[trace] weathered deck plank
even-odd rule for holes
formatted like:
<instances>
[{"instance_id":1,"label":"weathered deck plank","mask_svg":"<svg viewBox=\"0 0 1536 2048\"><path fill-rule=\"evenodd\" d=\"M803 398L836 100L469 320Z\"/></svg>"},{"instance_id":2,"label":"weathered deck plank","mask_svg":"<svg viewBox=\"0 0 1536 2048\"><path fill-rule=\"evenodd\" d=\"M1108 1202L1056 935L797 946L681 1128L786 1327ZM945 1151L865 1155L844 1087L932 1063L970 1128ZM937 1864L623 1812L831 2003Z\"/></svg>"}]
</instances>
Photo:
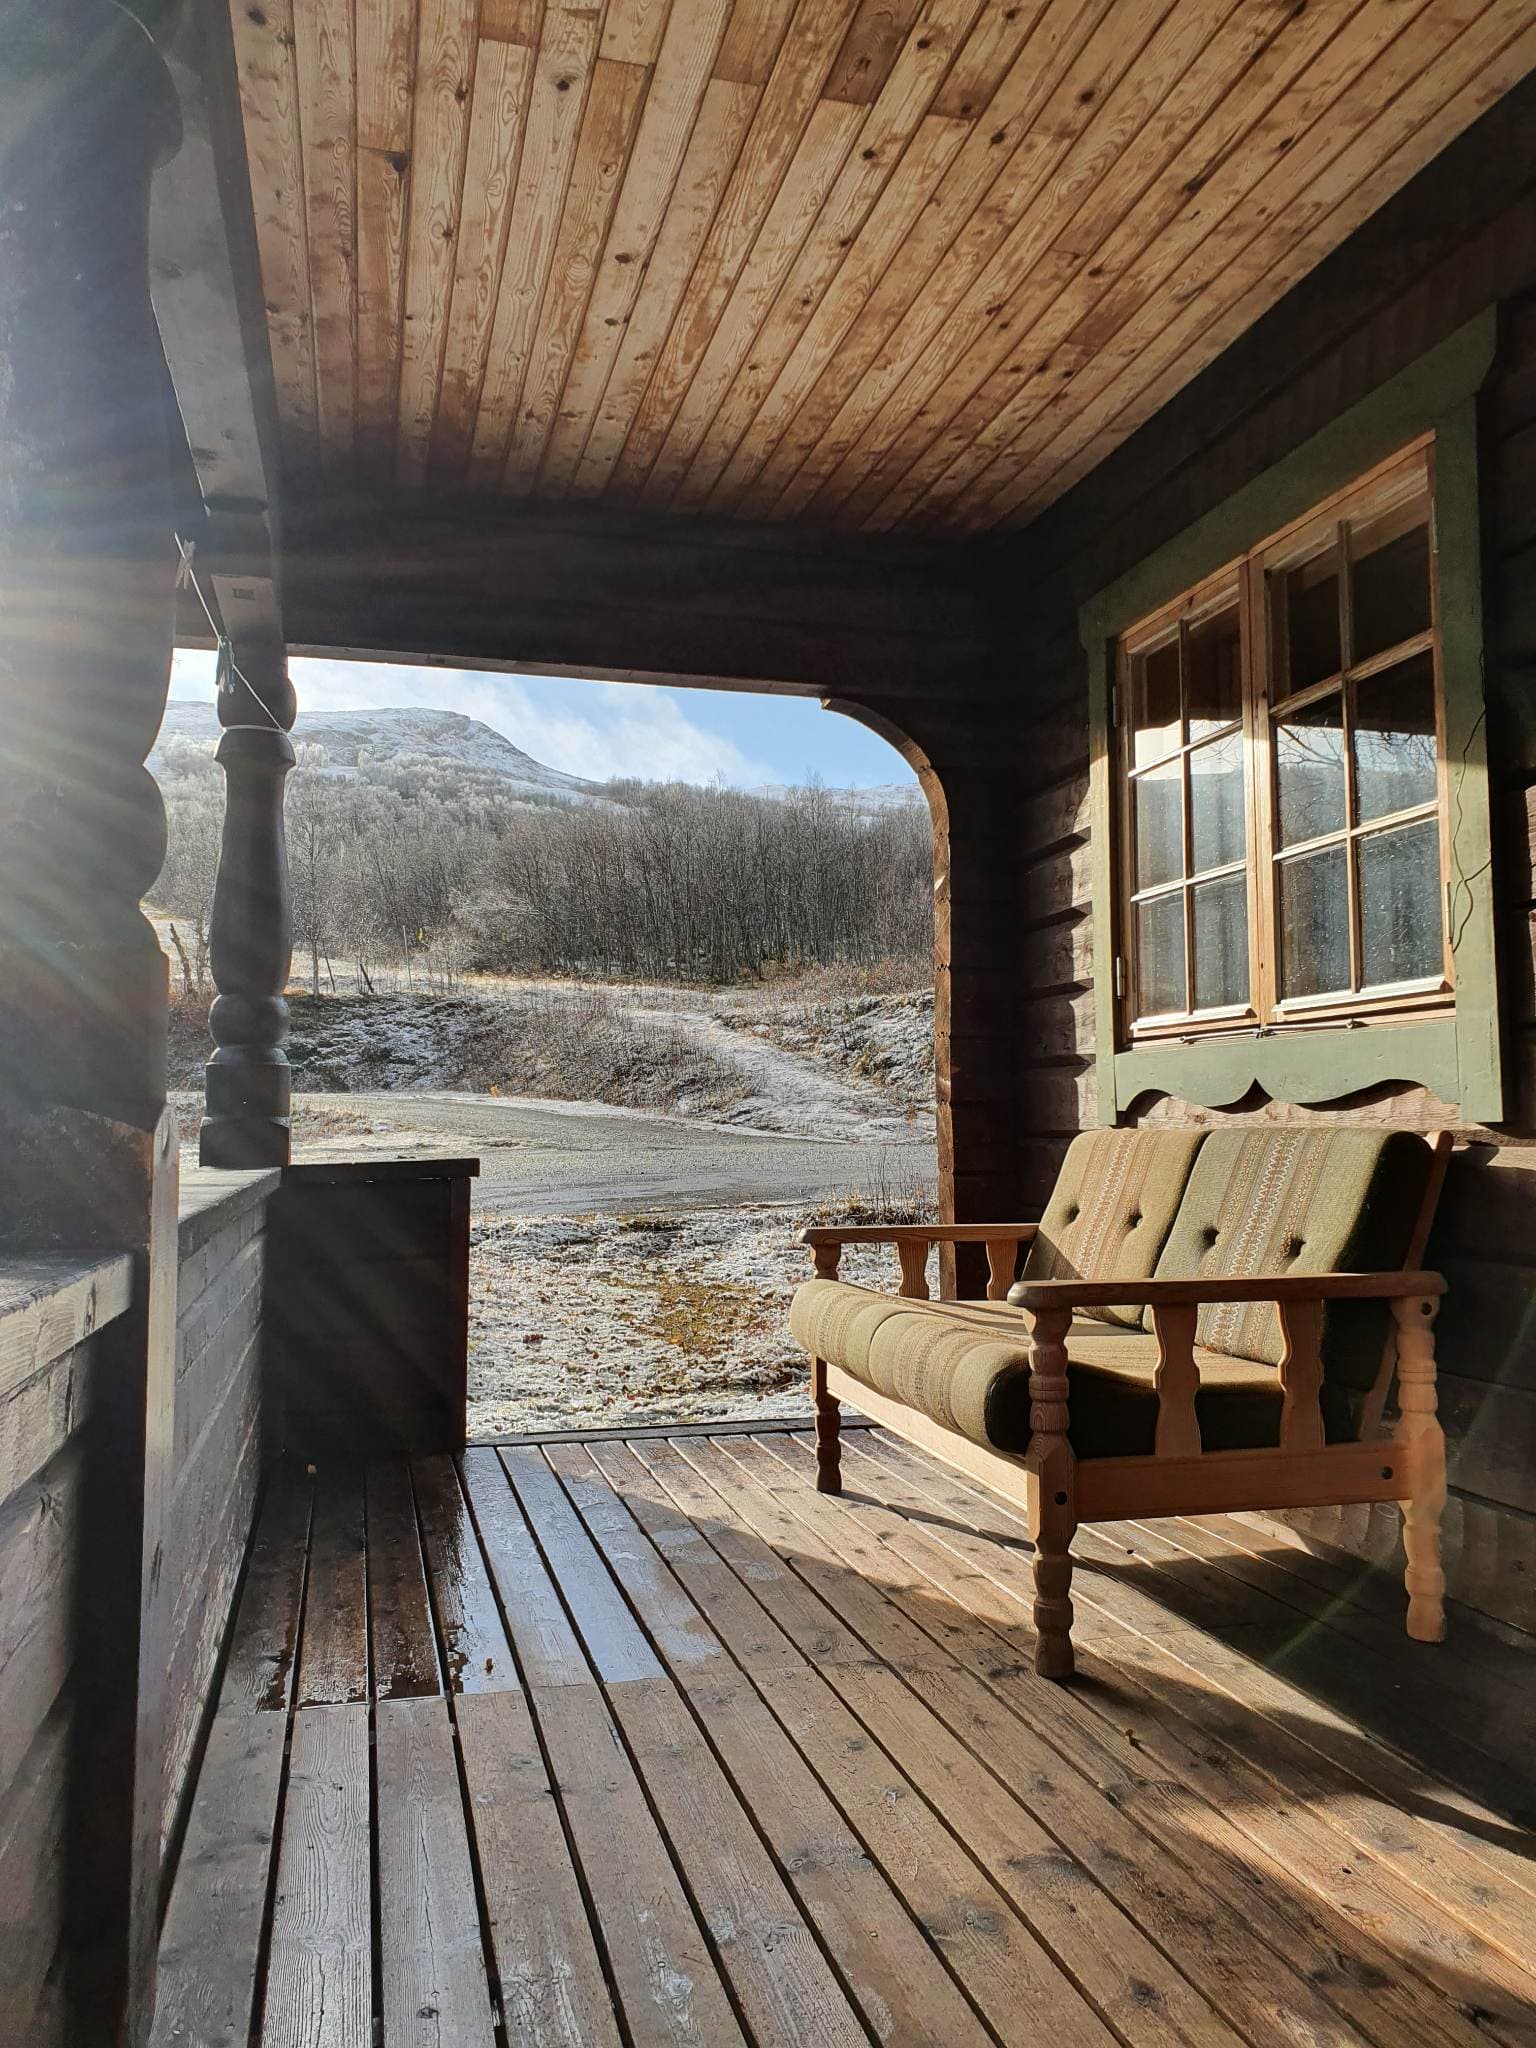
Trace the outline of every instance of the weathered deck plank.
<instances>
[{"instance_id":1,"label":"weathered deck plank","mask_svg":"<svg viewBox=\"0 0 1536 2048\"><path fill-rule=\"evenodd\" d=\"M367 1477L369 1619L375 1692L378 1699L413 1698L440 1694L442 1687L409 1469L402 1460L371 1463Z\"/></svg>"},{"instance_id":2,"label":"weathered deck plank","mask_svg":"<svg viewBox=\"0 0 1536 2048\"><path fill-rule=\"evenodd\" d=\"M246 2048L254 2020L284 1752L285 1722L278 1714L229 1712L216 1717L202 1762L174 1890L161 1940L153 2048Z\"/></svg>"},{"instance_id":3,"label":"weathered deck plank","mask_svg":"<svg viewBox=\"0 0 1536 2048\"><path fill-rule=\"evenodd\" d=\"M372 2038L369 1712L365 1703L309 1707L295 1717L267 1968L262 2048L369 2048Z\"/></svg>"},{"instance_id":4,"label":"weathered deck plank","mask_svg":"<svg viewBox=\"0 0 1536 2048\"><path fill-rule=\"evenodd\" d=\"M366 1554L362 1473L356 1469L338 1468L317 1476L310 1544L309 1575L297 1694L300 1706L364 1701L369 1695L369 1658L366 1586Z\"/></svg>"},{"instance_id":5,"label":"weathered deck plank","mask_svg":"<svg viewBox=\"0 0 1536 2048\"><path fill-rule=\"evenodd\" d=\"M1411 1692L1418 1659L1398 1650L1376 1588L1339 1583L1325 1563L1279 1561L1235 1518L1083 1529L1078 1536L1079 1684L1052 1687L1033 1674L1028 1542L1009 1506L875 1429L849 1435L842 1498L817 1495L809 1439L772 1430L592 1438L371 1465L363 1488L341 1471L275 1473L264 1506L165 1927L154 2047L285 2048L539 2040L579 2048L773 2048L931 2039L951 2048L1328 2048L1536 2048L1536 1869L1515 1783L1502 1803L1477 1792L1516 1753L1523 1668L1511 1645L1472 1677L1473 1726ZM1331 1660L1355 1655L1357 1668L1329 1687Z\"/></svg>"},{"instance_id":6,"label":"weathered deck plank","mask_svg":"<svg viewBox=\"0 0 1536 2048\"><path fill-rule=\"evenodd\" d=\"M431 1698L379 1700L376 1710L378 1864L383 2040L391 2047L432 2048L452 2042L455 2048L492 2048L495 2030L451 1725L443 1701Z\"/></svg>"}]
</instances>

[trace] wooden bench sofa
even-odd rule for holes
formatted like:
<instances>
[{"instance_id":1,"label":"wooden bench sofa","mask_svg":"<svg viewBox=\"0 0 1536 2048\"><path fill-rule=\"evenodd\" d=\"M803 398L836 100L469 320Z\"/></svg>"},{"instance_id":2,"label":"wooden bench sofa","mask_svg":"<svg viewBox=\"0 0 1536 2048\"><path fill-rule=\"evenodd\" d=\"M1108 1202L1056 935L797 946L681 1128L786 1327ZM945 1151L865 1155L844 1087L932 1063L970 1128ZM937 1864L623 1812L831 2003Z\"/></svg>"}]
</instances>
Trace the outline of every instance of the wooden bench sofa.
<instances>
[{"instance_id":1,"label":"wooden bench sofa","mask_svg":"<svg viewBox=\"0 0 1536 2048\"><path fill-rule=\"evenodd\" d=\"M817 1275L795 1293L790 1329L811 1357L820 1489L838 1493L841 1400L1026 1507L1034 1548L1036 1668L1051 1679L1072 1675L1071 1541L1078 1523L1141 1516L1397 1501L1403 1507L1409 1635L1434 1642L1445 1633L1438 1530L1445 1497L1445 1444L1436 1413L1433 1323L1444 1280L1419 1269L1450 1149L1448 1138L1335 1127L1302 1131L1245 1127L1206 1132L1172 1129L1091 1131L1073 1141L1040 1222L806 1229ZM930 1300L925 1269L935 1243L985 1245L990 1278L986 1300ZM900 1257L901 1290L895 1297L836 1278L844 1245L890 1242ZM1384 1420L1395 1380L1396 1419Z\"/></svg>"}]
</instances>

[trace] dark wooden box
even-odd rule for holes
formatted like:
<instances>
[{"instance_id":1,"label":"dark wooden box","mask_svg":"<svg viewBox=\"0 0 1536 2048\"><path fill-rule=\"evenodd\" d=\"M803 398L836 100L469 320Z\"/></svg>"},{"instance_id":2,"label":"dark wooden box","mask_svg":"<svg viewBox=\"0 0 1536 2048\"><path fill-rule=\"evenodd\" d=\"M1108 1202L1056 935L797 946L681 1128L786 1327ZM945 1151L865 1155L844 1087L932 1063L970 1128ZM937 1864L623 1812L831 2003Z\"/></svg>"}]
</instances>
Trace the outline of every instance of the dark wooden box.
<instances>
[{"instance_id":1,"label":"dark wooden box","mask_svg":"<svg viewBox=\"0 0 1536 2048\"><path fill-rule=\"evenodd\" d=\"M374 1455L457 1451L465 1443L470 1180L479 1170L475 1159L305 1163L288 1168L270 1206L266 1303L268 1453Z\"/></svg>"}]
</instances>

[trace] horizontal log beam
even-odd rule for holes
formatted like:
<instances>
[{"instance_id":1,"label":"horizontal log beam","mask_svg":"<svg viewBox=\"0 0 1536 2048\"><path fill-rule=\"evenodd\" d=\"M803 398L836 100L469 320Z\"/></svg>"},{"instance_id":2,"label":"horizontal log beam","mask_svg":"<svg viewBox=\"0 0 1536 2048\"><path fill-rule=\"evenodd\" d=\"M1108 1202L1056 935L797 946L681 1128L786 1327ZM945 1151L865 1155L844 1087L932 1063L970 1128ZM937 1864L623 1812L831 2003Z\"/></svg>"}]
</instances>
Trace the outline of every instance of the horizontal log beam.
<instances>
[{"instance_id":1,"label":"horizontal log beam","mask_svg":"<svg viewBox=\"0 0 1536 2048\"><path fill-rule=\"evenodd\" d=\"M683 681L897 702L929 699L936 705L982 697L995 676L988 605L969 548L907 541L878 542L680 521L563 514L470 501L396 497L326 497L287 508L283 565L285 631L292 649L508 669Z\"/></svg>"}]
</instances>

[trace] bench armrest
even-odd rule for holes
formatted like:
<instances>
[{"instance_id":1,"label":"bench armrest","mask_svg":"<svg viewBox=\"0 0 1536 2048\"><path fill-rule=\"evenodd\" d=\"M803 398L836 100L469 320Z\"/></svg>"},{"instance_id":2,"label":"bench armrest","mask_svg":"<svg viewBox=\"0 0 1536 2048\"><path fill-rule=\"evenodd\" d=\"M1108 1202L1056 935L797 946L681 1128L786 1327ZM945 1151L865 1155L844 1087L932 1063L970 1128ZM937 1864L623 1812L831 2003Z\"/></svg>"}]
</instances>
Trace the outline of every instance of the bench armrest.
<instances>
[{"instance_id":1,"label":"bench armrest","mask_svg":"<svg viewBox=\"0 0 1536 2048\"><path fill-rule=\"evenodd\" d=\"M1439 1296L1447 1290L1443 1276L1427 1271L1395 1271L1386 1273L1345 1273L1163 1279L1018 1281L1007 1297L1013 1305L1030 1309L1149 1305L1154 1306L1195 1306L1242 1302L1301 1303L1340 1299L1380 1299Z\"/></svg>"},{"instance_id":2,"label":"bench armrest","mask_svg":"<svg viewBox=\"0 0 1536 2048\"><path fill-rule=\"evenodd\" d=\"M950 1243L1023 1242L1033 1238L1039 1227L1036 1222L1021 1223L935 1224L806 1227L799 1232L797 1241L809 1247L858 1243Z\"/></svg>"},{"instance_id":3,"label":"bench armrest","mask_svg":"<svg viewBox=\"0 0 1536 2048\"><path fill-rule=\"evenodd\" d=\"M989 1269L988 1298L1001 1299L1007 1292L1017 1266L1019 1246L1033 1238L1038 1228L1037 1222L934 1224L809 1227L799 1232L799 1241L811 1250L817 1277L836 1279L842 1246L855 1243L884 1243L896 1246L901 1272L900 1295L916 1299L929 1299L926 1271L930 1251L935 1244L985 1244Z\"/></svg>"}]
</instances>

